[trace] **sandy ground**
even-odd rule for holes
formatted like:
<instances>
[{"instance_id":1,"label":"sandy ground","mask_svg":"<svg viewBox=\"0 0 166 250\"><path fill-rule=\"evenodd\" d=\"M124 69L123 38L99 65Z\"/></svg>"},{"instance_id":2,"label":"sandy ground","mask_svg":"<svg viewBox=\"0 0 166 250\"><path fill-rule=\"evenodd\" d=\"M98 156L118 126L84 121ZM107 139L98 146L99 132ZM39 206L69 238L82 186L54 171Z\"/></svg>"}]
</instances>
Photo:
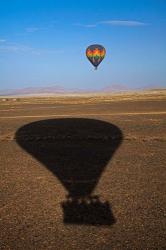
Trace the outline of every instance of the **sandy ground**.
<instances>
[{"instance_id":1,"label":"sandy ground","mask_svg":"<svg viewBox=\"0 0 166 250\"><path fill-rule=\"evenodd\" d=\"M81 249L100 249L105 250L116 249L166 249L166 191L165 174L166 158L165 154L166 144L166 99L132 100L114 101L73 104L67 101L63 104L46 103L34 104L20 101L16 103L10 102L1 103L0 108L0 241L0 249ZM69 172L65 180L66 171L64 165L70 169L70 164L78 166L78 161L80 166L84 166L89 175L85 174L84 184L86 189L89 180L96 181L92 195L99 195L100 203L92 208L90 200L82 201L87 204L89 213L93 210L93 224L81 217L79 221L65 221L65 211L62 205L67 200L66 196L70 188L66 183L70 183L74 177L79 181L83 177L74 176ZM106 201L109 206L109 211L112 215L112 222L108 219L108 223L95 223L94 219L101 219L105 212L96 212ZM118 134L109 134L109 125L119 130ZM50 118L56 128L58 132L50 130ZM95 165L99 168L89 173L89 168ZM115 152L111 154L106 145L113 147ZM36 124L42 125L40 131L35 128ZM63 171L57 169L57 165L63 165ZM78 212L79 206L75 205L74 213ZM55 161L54 171L50 164ZM89 154L85 149L89 150L92 145L92 149ZM106 220L109 213L105 213ZM71 122L73 126L77 125L74 131ZM19 133L22 127L23 134ZM95 177L98 170L99 176ZM44 124L42 120L48 120ZM61 124L57 126L57 120ZM73 134L75 130L79 134ZM47 154L41 153L39 149ZM90 129L86 127L90 124ZM72 212L70 206L70 215Z\"/></svg>"}]
</instances>

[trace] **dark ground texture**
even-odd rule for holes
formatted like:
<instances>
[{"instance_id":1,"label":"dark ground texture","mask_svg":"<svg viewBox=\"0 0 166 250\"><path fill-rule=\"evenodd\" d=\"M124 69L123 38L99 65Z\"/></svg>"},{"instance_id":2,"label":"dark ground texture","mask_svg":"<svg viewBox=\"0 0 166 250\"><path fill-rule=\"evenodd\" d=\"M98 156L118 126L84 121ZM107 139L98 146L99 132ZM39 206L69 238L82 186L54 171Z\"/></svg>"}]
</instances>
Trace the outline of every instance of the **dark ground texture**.
<instances>
[{"instance_id":1,"label":"dark ground texture","mask_svg":"<svg viewBox=\"0 0 166 250\"><path fill-rule=\"evenodd\" d=\"M83 249L100 249L105 250L116 249L166 249L166 183L165 179L166 157L166 100L139 101L120 101L107 103L77 104L33 104L11 103L0 104L0 249L62 249L66 250ZM38 138L34 131L31 139L32 149L27 150L18 143L16 132L23 126L36 121L61 119L70 118L94 119L112 124L118 128L123 134L123 139L110 160L106 162L102 158L105 151L104 145L109 142L106 134L101 144L99 140L90 145L96 148L95 143L99 143L97 161L105 163L93 191L93 195L98 195L103 203L107 201L114 219L110 225L89 225L83 221L79 223L65 223L62 206L68 192L64 184L65 180L59 177L59 172L54 171L46 164L48 160L43 160L33 151L33 147L37 150L42 143L46 149L50 149L50 142L54 147L57 165L63 164L63 176L65 172L65 167L68 163L63 158L65 154L64 145L68 148L68 152L74 152L73 142L77 141L77 146L82 145L79 149L79 154L89 154L80 148L86 148L97 135L91 130L86 130L86 135L73 137L67 125L65 129L67 134L53 137ZM69 165L80 157L73 158L70 162L70 154L67 154ZM29 140L25 133L21 138ZM53 154L48 153L48 157L53 157Z\"/></svg>"}]
</instances>

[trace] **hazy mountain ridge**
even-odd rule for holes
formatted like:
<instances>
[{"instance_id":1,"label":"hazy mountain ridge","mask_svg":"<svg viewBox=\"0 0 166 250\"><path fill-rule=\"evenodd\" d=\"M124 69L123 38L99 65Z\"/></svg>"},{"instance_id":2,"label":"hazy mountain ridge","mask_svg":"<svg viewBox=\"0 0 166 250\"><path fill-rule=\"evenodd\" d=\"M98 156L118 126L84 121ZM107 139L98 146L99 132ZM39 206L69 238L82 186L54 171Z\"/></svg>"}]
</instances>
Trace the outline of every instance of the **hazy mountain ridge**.
<instances>
[{"instance_id":1,"label":"hazy mountain ridge","mask_svg":"<svg viewBox=\"0 0 166 250\"><path fill-rule=\"evenodd\" d=\"M0 95L2 96L6 96L25 95L29 95L55 94L65 94L88 93L107 93L125 91L138 90L163 89L163 88L156 85L154 86L151 85L140 88L130 88L125 85L121 84L110 84L112 85L108 85L100 89L89 89L69 88L65 88L59 85L48 86L44 87L31 87L16 89L12 89L0 90Z\"/></svg>"}]
</instances>

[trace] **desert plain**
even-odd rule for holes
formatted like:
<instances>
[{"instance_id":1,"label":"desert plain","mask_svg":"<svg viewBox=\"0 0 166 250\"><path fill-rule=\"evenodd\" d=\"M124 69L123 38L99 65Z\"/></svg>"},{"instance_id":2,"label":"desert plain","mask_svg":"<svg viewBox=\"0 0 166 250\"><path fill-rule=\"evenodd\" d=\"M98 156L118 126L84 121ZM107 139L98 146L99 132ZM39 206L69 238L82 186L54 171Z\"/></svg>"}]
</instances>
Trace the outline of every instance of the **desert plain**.
<instances>
[{"instance_id":1,"label":"desert plain","mask_svg":"<svg viewBox=\"0 0 166 250\"><path fill-rule=\"evenodd\" d=\"M0 249L18 249L23 250L30 249L85 250L98 249L106 250L131 249L166 249L166 121L166 90L124 93L118 94L89 94L81 95L22 97L0 97ZM76 200L75 204L65 209L66 200ZM107 203L107 210L98 209ZM84 204L84 210L80 209Z\"/></svg>"}]
</instances>

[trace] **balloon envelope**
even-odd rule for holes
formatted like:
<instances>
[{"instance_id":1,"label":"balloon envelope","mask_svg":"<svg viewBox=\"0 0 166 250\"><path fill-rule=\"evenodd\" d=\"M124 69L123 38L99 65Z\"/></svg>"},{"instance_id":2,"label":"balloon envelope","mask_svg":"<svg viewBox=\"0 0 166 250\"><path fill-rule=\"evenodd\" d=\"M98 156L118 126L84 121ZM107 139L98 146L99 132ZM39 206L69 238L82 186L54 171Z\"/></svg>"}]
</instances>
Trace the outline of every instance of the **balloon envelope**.
<instances>
[{"instance_id":1,"label":"balloon envelope","mask_svg":"<svg viewBox=\"0 0 166 250\"><path fill-rule=\"evenodd\" d=\"M103 46L96 44L92 45L90 45L86 50L86 55L89 61L93 64L96 69L97 69L97 67L101 62L104 59L106 52L105 48Z\"/></svg>"}]
</instances>

